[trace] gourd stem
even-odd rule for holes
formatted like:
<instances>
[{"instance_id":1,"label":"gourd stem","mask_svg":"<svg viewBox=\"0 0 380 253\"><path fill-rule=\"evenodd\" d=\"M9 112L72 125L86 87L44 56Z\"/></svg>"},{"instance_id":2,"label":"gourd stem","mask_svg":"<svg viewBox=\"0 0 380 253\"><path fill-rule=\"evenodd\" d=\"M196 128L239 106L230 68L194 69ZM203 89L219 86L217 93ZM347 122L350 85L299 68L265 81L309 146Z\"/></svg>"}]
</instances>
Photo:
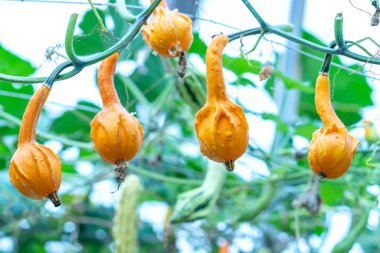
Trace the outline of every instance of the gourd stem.
<instances>
[{"instance_id":1,"label":"gourd stem","mask_svg":"<svg viewBox=\"0 0 380 253\"><path fill-rule=\"evenodd\" d=\"M265 22L259 14L249 2L248 0L242 0L242 1L246 6L251 13L252 13L255 18L259 23L261 27L264 31L268 28L269 25Z\"/></svg>"},{"instance_id":2,"label":"gourd stem","mask_svg":"<svg viewBox=\"0 0 380 253\"><path fill-rule=\"evenodd\" d=\"M56 207L60 206L61 204L60 200L58 196L57 192L54 192L50 194L49 193L48 197L54 205Z\"/></svg>"},{"instance_id":3,"label":"gourd stem","mask_svg":"<svg viewBox=\"0 0 380 253\"><path fill-rule=\"evenodd\" d=\"M327 74L329 73L330 65L331 67L332 54L326 54L325 57L322 67L320 71L320 73L323 73Z\"/></svg>"},{"instance_id":4,"label":"gourd stem","mask_svg":"<svg viewBox=\"0 0 380 253\"><path fill-rule=\"evenodd\" d=\"M116 103L120 103L116 90L114 86L114 77L116 68L116 64L118 59L119 53L114 53L114 54L110 56L101 62L101 63L98 70L98 79L97 77L99 87L99 91L102 99L103 105L104 106L105 106Z\"/></svg>"},{"instance_id":5,"label":"gourd stem","mask_svg":"<svg viewBox=\"0 0 380 253\"><path fill-rule=\"evenodd\" d=\"M18 143L19 146L23 144L30 143L34 143L36 134L36 128L40 114L43 108L45 102L50 92L50 88L44 84L43 86L36 90L36 91L31 98L24 112L20 128Z\"/></svg>"}]
</instances>

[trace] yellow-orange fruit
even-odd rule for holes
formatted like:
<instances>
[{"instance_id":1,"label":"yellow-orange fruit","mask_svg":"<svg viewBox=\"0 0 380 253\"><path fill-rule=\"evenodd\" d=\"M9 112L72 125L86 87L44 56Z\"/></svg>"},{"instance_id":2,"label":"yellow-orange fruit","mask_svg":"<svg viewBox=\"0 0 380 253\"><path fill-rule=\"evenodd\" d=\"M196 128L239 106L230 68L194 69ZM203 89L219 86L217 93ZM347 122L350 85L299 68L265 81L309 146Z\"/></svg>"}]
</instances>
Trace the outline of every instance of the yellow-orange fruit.
<instances>
[{"instance_id":1,"label":"yellow-orange fruit","mask_svg":"<svg viewBox=\"0 0 380 253\"><path fill-rule=\"evenodd\" d=\"M141 30L144 41L158 54L165 57L172 58L178 57L181 51L187 52L190 47L193 40L192 27L192 22L190 18L184 14L179 13L177 9L170 11L167 7L165 1L155 9L153 20L148 24L143 26Z\"/></svg>"},{"instance_id":2,"label":"yellow-orange fruit","mask_svg":"<svg viewBox=\"0 0 380 253\"><path fill-rule=\"evenodd\" d=\"M20 129L18 143L18 147L10 162L9 174L10 180L20 193L30 198L38 200L49 198L55 206L60 206L60 201L57 194L61 181L61 164L59 158L48 147L38 144L35 139L36 129L39 116L50 91L49 87L44 85L36 91L29 102L27 107L24 113Z\"/></svg>"},{"instance_id":3,"label":"yellow-orange fruit","mask_svg":"<svg viewBox=\"0 0 380 253\"><path fill-rule=\"evenodd\" d=\"M94 147L103 160L111 164L119 165L132 159L137 153L141 146L143 138L143 130L137 119L124 108L121 104L115 89L113 80L119 53L114 53L114 54L102 61L98 71L98 81L100 93L103 103L103 108L94 118L91 123L91 137L94 143Z\"/></svg>"},{"instance_id":4,"label":"yellow-orange fruit","mask_svg":"<svg viewBox=\"0 0 380 253\"><path fill-rule=\"evenodd\" d=\"M196 114L194 122L200 146L201 153L213 161L225 163L227 170L232 171L234 168L234 161L243 155L248 145L248 126L245 115L241 107L233 103L228 97L226 93L226 87L224 81L222 67L222 56L223 50L229 40L227 36L223 35L216 35L213 39L207 50L206 55L207 94L206 104Z\"/></svg>"},{"instance_id":5,"label":"yellow-orange fruit","mask_svg":"<svg viewBox=\"0 0 380 253\"><path fill-rule=\"evenodd\" d=\"M315 89L315 101L317 112L327 129L321 128L314 132L309 148L308 157L310 168L318 175L322 178L332 179L340 177L349 169L359 143L354 137L350 135L344 125L337 116L331 104L330 95L330 87L329 78L327 73L321 73L318 77Z\"/></svg>"},{"instance_id":6,"label":"yellow-orange fruit","mask_svg":"<svg viewBox=\"0 0 380 253\"><path fill-rule=\"evenodd\" d=\"M104 107L102 111L99 112L91 122L91 137L94 142L94 146L97 151L103 160L111 164L117 164L131 160L137 153L141 146L143 138L143 130L137 119L129 113L121 105L116 103Z\"/></svg>"}]
</instances>

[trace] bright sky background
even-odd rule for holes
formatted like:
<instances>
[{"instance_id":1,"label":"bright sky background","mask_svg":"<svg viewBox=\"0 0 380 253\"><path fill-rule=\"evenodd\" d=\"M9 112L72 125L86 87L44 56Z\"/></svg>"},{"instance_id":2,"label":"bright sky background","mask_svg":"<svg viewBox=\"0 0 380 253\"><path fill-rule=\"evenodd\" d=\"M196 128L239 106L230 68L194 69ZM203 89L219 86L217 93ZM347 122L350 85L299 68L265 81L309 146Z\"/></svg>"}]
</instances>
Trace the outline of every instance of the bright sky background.
<instances>
[{"instance_id":1,"label":"bright sky background","mask_svg":"<svg viewBox=\"0 0 380 253\"><path fill-rule=\"evenodd\" d=\"M25 59L32 62L35 66L41 66L36 75L41 76L48 76L54 67L55 63L47 63L44 57L46 48L58 44L63 44L67 22L71 13L75 12L80 15L79 22L84 11L88 10L89 5L71 4L49 4L21 2L4 2L0 0L0 44ZM353 7L348 0L305 0L304 27L324 41L329 43L333 38L333 24L335 15L339 12L343 12L344 18L344 34L346 39L355 40L370 36L380 42L379 27L370 27L370 15ZM55 84L48 100L67 105L75 105L78 99L93 101L101 106L101 101L94 82L94 76L97 64L85 69L78 75L73 78ZM245 7L241 1L221 0L206 0L199 13L200 17L217 21L242 29L256 27L257 23ZM268 95L264 93L262 85L257 80L258 88L246 87L238 91L234 87L229 87L229 93L233 96L237 94L244 94L241 99L248 108L258 112L266 111L277 112L277 108ZM290 0L250 0L267 22L274 24L287 24L289 17ZM349 225L349 217L348 212L344 212L338 216L334 214L329 215L327 222L331 223L330 235L326 244L322 246L321 252L329 252L331 248L344 234ZM250 136L255 139L258 144L266 149L270 147L274 126L272 122L262 120L257 117L250 117ZM237 31L208 22L201 22L195 27L200 29L201 37L209 43L211 35L223 32L228 34ZM254 58L264 62L271 61L273 49L269 42L263 42L253 54ZM375 107L363 111L363 115L372 120L379 126L380 109L377 103ZM265 166L258 161L253 161L257 166L255 171L244 171L237 168L237 172L247 177L251 177L257 171L266 174ZM373 9L369 0L351 0L352 4L373 14ZM239 51L239 41L226 47L226 53L238 55ZM371 84L376 88L373 97L376 101L380 101L380 94L377 88L379 81L375 81ZM157 203L153 203L159 211L163 219L167 208ZM254 43L254 39L243 40L248 49ZM287 42L275 36L265 36L285 44ZM366 42L364 45L375 53L377 48ZM273 45L276 51L285 52L284 47ZM376 226L378 217L374 215L371 223ZM226 79L230 81L234 77L226 71ZM184 241L183 252L187 252L188 247ZM371 71L380 72L379 67L373 67ZM343 58L344 62L350 64L355 62ZM54 114L54 106L50 105L49 110ZM248 250L249 246L246 242L241 244ZM357 246L352 252L362 252ZM148 215L142 211L141 215L148 219ZM94 0L94 2L108 2L103 0ZM361 135L362 131L358 131L353 134ZM253 232L243 227L243 231ZM143 0L143 4L150 1ZM200 59L193 59L196 63ZM338 231L332 230L339 227Z\"/></svg>"}]
</instances>

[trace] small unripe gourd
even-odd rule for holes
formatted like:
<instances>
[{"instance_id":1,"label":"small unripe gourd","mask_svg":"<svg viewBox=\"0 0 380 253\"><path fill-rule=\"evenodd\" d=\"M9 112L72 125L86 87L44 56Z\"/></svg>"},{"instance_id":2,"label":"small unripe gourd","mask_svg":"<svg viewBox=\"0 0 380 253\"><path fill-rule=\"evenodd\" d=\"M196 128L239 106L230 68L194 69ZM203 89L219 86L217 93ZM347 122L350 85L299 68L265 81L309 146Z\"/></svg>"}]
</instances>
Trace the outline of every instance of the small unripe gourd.
<instances>
[{"instance_id":1,"label":"small unripe gourd","mask_svg":"<svg viewBox=\"0 0 380 253\"><path fill-rule=\"evenodd\" d=\"M143 138L143 131L142 127L136 118L125 109L121 104L114 86L113 78L115 73L116 65L118 58L118 52L113 54L101 62L98 72L98 79L99 89L103 104L103 108L94 118L91 123L91 137L94 143L94 147L104 161L108 163L118 165L117 172L121 173L121 179L117 174L117 179L123 180L125 176L125 171L118 171L118 169L125 169L123 165L134 157L137 153L141 146Z\"/></svg>"},{"instance_id":2,"label":"small unripe gourd","mask_svg":"<svg viewBox=\"0 0 380 253\"><path fill-rule=\"evenodd\" d=\"M232 171L234 168L234 161L243 155L248 145L248 126L245 115L241 107L233 103L226 94L226 87L224 81L222 69L222 56L223 50L229 40L227 36L221 34L214 37L207 49L206 56L207 93L206 104L196 114L194 122L200 146L201 153L210 159L216 162L225 163L227 170Z\"/></svg>"},{"instance_id":3,"label":"small unripe gourd","mask_svg":"<svg viewBox=\"0 0 380 253\"><path fill-rule=\"evenodd\" d=\"M57 194L61 181L61 164L59 159L55 153L48 147L41 145L36 142L36 128L40 114L43 108L45 102L50 92L50 88L44 85L34 93L27 106L23 115L18 142L18 147L10 162L9 175L11 183L17 188L20 193L32 199L41 200L48 198L52 201L55 206L60 206L60 201Z\"/></svg>"},{"instance_id":4,"label":"small unripe gourd","mask_svg":"<svg viewBox=\"0 0 380 253\"><path fill-rule=\"evenodd\" d=\"M138 236L137 231L138 233L138 213L137 209L138 199L143 190L143 187L141 183L139 178L135 175L128 175L125 180L120 187L121 197L119 202L115 209L115 215L113 221L112 233L114 240L114 248L113 252L118 253L135 253L139 252L137 242Z\"/></svg>"},{"instance_id":5,"label":"small unripe gourd","mask_svg":"<svg viewBox=\"0 0 380 253\"><path fill-rule=\"evenodd\" d=\"M331 104L330 95L330 85L328 73L321 72L317 78L315 90L315 102L317 112L326 128L327 129L321 128L313 133L313 136L309 148L308 158L310 167L314 172L322 178L332 179L340 177L349 169L359 143L354 137L350 135L344 125L337 116Z\"/></svg>"},{"instance_id":6,"label":"small unripe gourd","mask_svg":"<svg viewBox=\"0 0 380 253\"><path fill-rule=\"evenodd\" d=\"M190 18L184 14L179 13L177 9L170 11L167 6L164 0L160 3L160 6L156 7L152 21L148 24L143 26L141 30L143 39L155 52L164 57L175 58L179 56L181 51L186 52L190 47L193 40L192 27L192 22Z\"/></svg>"}]
</instances>

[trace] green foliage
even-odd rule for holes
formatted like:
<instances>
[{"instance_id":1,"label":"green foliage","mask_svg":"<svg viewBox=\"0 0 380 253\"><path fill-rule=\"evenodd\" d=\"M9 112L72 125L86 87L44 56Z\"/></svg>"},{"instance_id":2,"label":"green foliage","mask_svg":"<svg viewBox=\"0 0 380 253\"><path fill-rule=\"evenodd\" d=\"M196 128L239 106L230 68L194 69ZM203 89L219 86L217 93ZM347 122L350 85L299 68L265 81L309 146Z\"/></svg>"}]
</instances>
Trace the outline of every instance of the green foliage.
<instances>
[{"instance_id":1,"label":"green foliage","mask_svg":"<svg viewBox=\"0 0 380 253\"><path fill-rule=\"evenodd\" d=\"M59 135L67 137L74 140L90 141L90 135L89 137L90 127L89 123L95 115L100 109L96 106L86 101L79 101L77 105L80 106L85 106L89 109L85 111L76 109L66 111L56 120L54 120L51 126L51 131Z\"/></svg>"}]
</instances>

